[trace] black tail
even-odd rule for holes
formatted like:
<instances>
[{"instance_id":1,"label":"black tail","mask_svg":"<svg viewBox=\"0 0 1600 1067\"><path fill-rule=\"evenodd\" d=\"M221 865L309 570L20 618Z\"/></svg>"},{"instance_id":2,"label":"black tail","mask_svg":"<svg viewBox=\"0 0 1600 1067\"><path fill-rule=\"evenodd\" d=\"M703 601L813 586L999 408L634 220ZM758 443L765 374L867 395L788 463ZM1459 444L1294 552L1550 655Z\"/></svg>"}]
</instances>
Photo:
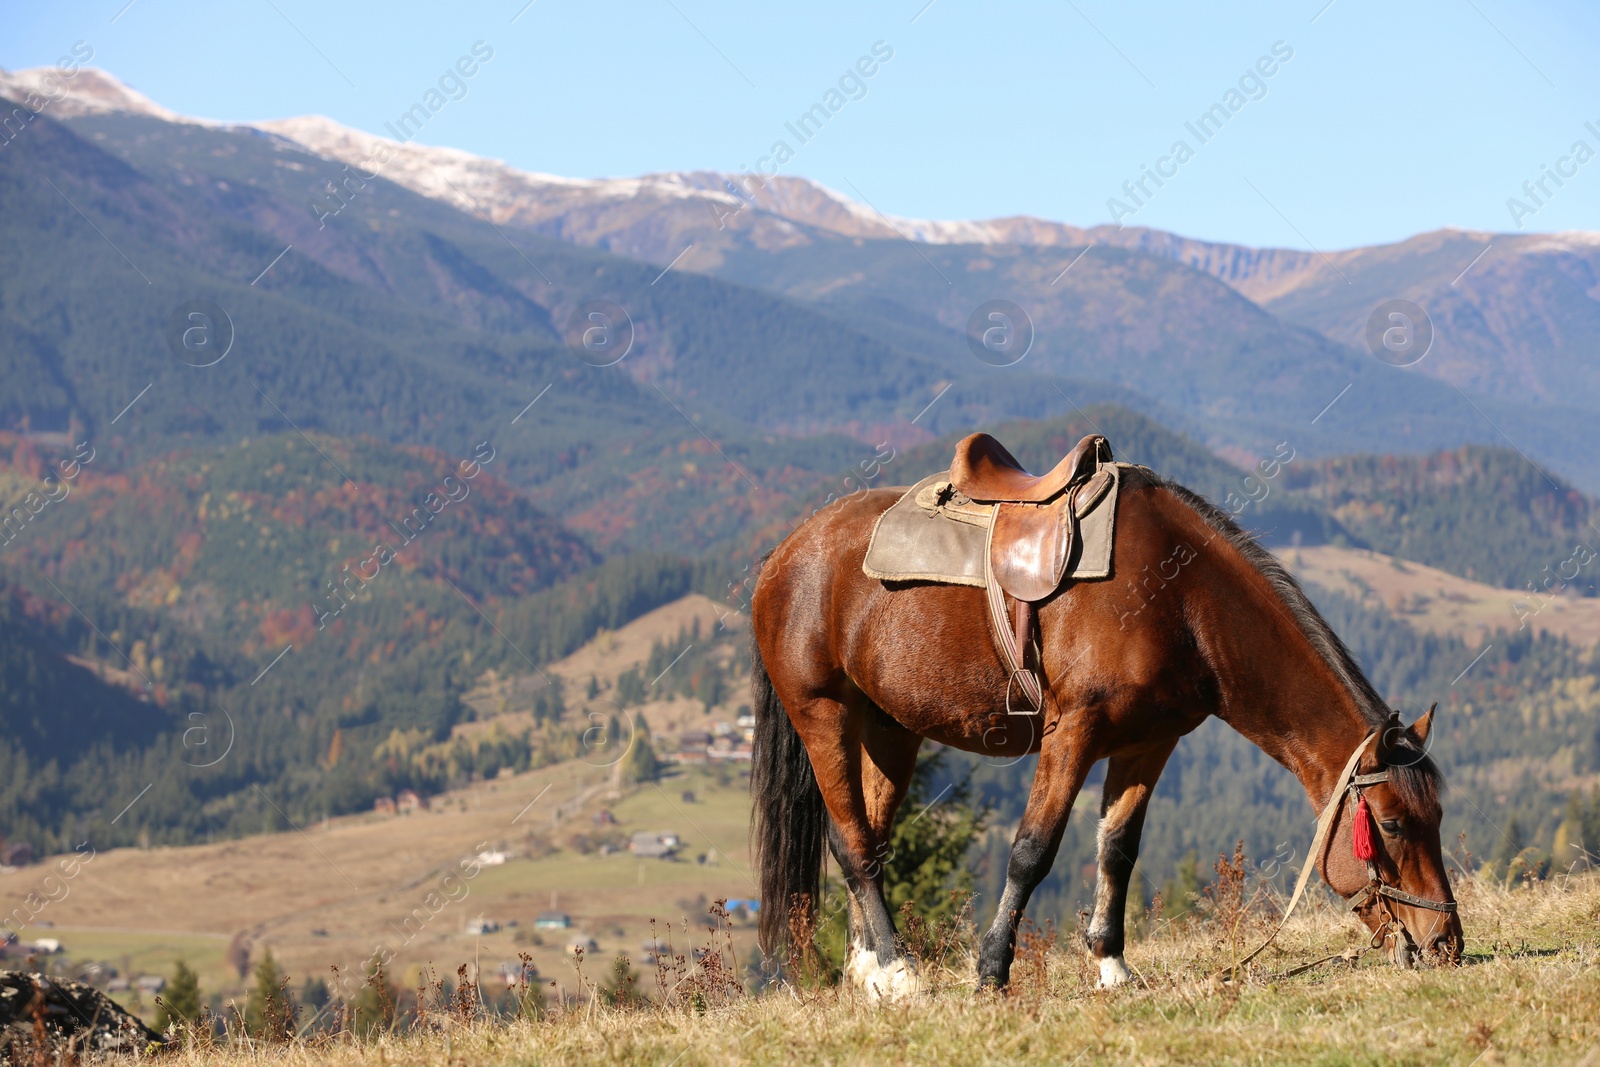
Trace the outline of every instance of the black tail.
<instances>
[{"instance_id":1,"label":"black tail","mask_svg":"<svg viewBox=\"0 0 1600 1067\"><path fill-rule=\"evenodd\" d=\"M756 720L751 777L753 804L752 834L758 859L760 885L759 940L762 951L770 958L788 944L792 908L798 909L807 928L815 911L819 890L828 817L809 756L782 703L773 690L758 644L752 635L752 709Z\"/></svg>"}]
</instances>

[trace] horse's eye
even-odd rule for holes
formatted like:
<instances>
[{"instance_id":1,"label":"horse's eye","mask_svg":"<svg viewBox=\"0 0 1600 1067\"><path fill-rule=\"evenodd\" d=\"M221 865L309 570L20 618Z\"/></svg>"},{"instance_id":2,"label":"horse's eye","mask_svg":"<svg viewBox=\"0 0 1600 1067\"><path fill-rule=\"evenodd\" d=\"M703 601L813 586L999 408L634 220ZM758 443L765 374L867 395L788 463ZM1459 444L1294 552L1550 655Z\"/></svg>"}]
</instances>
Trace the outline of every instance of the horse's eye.
<instances>
[{"instance_id":1,"label":"horse's eye","mask_svg":"<svg viewBox=\"0 0 1600 1067\"><path fill-rule=\"evenodd\" d=\"M1397 835L1401 829L1400 821L1391 819L1380 822L1380 827L1383 832L1388 835Z\"/></svg>"}]
</instances>

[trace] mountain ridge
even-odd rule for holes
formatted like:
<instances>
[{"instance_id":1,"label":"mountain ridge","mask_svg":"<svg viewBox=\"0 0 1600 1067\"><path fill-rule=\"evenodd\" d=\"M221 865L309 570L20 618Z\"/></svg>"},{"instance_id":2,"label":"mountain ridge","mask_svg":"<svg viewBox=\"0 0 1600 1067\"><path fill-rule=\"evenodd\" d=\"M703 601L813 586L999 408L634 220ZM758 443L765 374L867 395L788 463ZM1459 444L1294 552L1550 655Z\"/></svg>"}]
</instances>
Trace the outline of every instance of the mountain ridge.
<instances>
[{"instance_id":1,"label":"mountain ridge","mask_svg":"<svg viewBox=\"0 0 1600 1067\"><path fill-rule=\"evenodd\" d=\"M791 223L850 237L907 238L921 243L1062 246L1105 243L1171 258L1214 274L1253 299L1273 299L1287 292L1284 281L1323 267L1337 266L1367 250L1396 247L1421 238L1458 234L1481 238L1510 238L1545 247L1600 246L1600 231L1560 231L1523 235L1446 227L1394 241L1327 252L1199 239L1153 228L1102 224L1086 227L1033 215L937 220L888 215L810 178L703 170L652 172L633 177L579 178L521 169L501 160L455 148L398 141L315 115L233 122L182 115L159 104L100 68L85 68L50 105L60 116L122 112L211 127L246 127L279 136L329 159L352 164L371 158L376 146L408 150L397 155L403 164L387 176L421 193L443 199L447 192L419 169L424 166L461 170L443 180L463 176L467 168L531 189L589 193L601 200L649 199L691 201L713 221L751 206ZM13 72L0 70L0 94L41 91L44 75L57 73L51 68L32 68ZM496 221L540 221L557 208L542 212L528 204L485 203L483 189L475 205L501 215ZM464 190L454 189L459 204Z\"/></svg>"},{"instance_id":2,"label":"mountain ridge","mask_svg":"<svg viewBox=\"0 0 1600 1067\"><path fill-rule=\"evenodd\" d=\"M921 247L968 246L999 257L1043 249L1122 248L1173 261L1210 275L1275 315L1318 332L1341 345L1360 348L1373 307L1398 297L1419 304L1432 318L1437 345L1418 373L1522 405L1569 405L1600 412L1600 374L1581 370L1600 359L1600 232L1500 233L1446 227L1391 242L1328 252L1238 245L1138 227L1080 226L1026 215L977 220L928 220L888 215L811 179L699 170L655 173L623 178L573 178L524 170L458 149L394 141L316 115L235 124L180 116L99 69L84 68L44 100L40 111L59 118L122 113L216 129L250 130L348 168L346 174L377 176L500 226L515 226L561 241L675 269L730 278L729 264L751 253L780 253L842 241L906 241ZM44 94L51 68L0 73L0 95ZM307 196L306 211L321 222L340 202ZM1536 426L1540 417L1530 413L1518 421Z\"/></svg>"}]
</instances>

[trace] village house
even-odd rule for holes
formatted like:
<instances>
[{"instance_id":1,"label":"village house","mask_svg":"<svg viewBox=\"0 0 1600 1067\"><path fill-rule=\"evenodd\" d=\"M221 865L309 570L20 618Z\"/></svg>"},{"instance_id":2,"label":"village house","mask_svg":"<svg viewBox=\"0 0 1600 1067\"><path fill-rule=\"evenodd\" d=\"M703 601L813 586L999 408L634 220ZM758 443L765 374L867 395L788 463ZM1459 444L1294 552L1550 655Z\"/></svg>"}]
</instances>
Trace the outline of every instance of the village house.
<instances>
[{"instance_id":1,"label":"village house","mask_svg":"<svg viewBox=\"0 0 1600 1067\"><path fill-rule=\"evenodd\" d=\"M684 763L697 763L706 761L709 757L708 752L713 739L708 731L690 731L681 735L678 746L678 750L674 755L675 762Z\"/></svg>"},{"instance_id":2,"label":"village house","mask_svg":"<svg viewBox=\"0 0 1600 1067\"><path fill-rule=\"evenodd\" d=\"M631 836L629 847L630 851L639 858L652 858L667 859L674 856L681 844L681 839L675 833L642 831Z\"/></svg>"}]
</instances>

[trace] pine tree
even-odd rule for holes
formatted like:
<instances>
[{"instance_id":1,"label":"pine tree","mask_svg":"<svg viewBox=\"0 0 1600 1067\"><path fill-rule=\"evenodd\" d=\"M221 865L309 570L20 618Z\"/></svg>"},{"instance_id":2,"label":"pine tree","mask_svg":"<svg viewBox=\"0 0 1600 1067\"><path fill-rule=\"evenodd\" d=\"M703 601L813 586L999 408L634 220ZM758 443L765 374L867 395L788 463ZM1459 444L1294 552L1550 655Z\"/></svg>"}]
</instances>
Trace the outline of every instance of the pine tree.
<instances>
[{"instance_id":1,"label":"pine tree","mask_svg":"<svg viewBox=\"0 0 1600 1067\"><path fill-rule=\"evenodd\" d=\"M1592 789L1587 798L1576 790L1570 795L1566 821L1572 825L1569 832L1571 859L1575 859L1585 866L1592 866L1600 861L1600 789Z\"/></svg>"},{"instance_id":2,"label":"pine tree","mask_svg":"<svg viewBox=\"0 0 1600 1067\"><path fill-rule=\"evenodd\" d=\"M155 1029L164 1032L173 1024L193 1024L200 1014L201 1001L197 975L181 958L176 964L172 979L160 997L155 1018Z\"/></svg>"},{"instance_id":3,"label":"pine tree","mask_svg":"<svg viewBox=\"0 0 1600 1067\"><path fill-rule=\"evenodd\" d=\"M726 698L727 690L724 678L721 672L714 663L707 663L706 668L706 673L699 691L699 695L705 712L709 713L713 707L717 706Z\"/></svg>"},{"instance_id":4,"label":"pine tree","mask_svg":"<svg viewBox=\"0 0 1600 1067\"><path fill-rule=\"evenodd\" d=\"M634 716L635 728L631 746L622 763L621 774L624 780L631 783L641 783L655 779L659 771L658 761L652 744L647 723L641 714Z\"/></svg>"},{"instance_id":5,"label":"pine tree","mask_svg":"<svg viewBox=\"0 0 1600 1067\"><path fill-rule=\"evenodd\" d=\"M1526 847L1521 822L1514 818L1508 824L1505 831L1501 836L1498 849L1494 857L1495 869L1503 875L1509 871L1514 863L1522 854Z\"/></svg>"},{"instance_id":6,"label":"pine tree","mask_svg":"<svg viewBox=\"0 0 1600 1067\"><path fill-rule=\"evenodd\" d=\"M291 1039L295 1033L295 1009L287 990L287 976L280 971L269 947L256 967L254 987L249 994L245 1016L246 1026L252 1034L271 1042Z\"/></svg>"}]
</instances>

